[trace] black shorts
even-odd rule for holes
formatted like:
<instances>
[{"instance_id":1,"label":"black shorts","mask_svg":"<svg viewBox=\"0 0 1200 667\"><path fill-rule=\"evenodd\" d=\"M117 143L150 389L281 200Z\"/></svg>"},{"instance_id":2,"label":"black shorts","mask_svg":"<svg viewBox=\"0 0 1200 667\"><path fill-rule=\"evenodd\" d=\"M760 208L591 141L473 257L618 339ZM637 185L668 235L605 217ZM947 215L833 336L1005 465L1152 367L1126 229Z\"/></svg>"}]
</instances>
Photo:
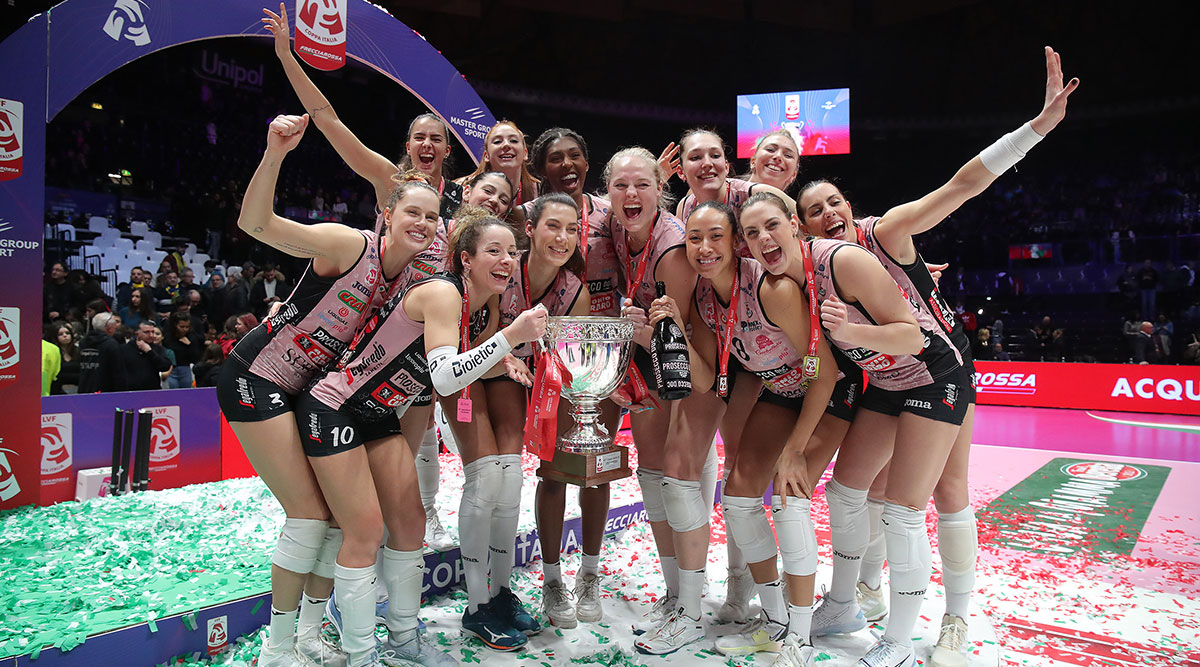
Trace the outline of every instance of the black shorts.
<instances>
[{"instance_id":1,"label":"black shorts","mask_svg":"<svg viewBox=\"0 0 1200 667\"><path fill-rule=\"evenodd\" d=\"M296 399L296 419L301 441L306 455L312 457L328 456L351 450L368 442L396 435L401 433L399 419L393 410L381 420L365 422L341 410L334 410L306 393Z\"/></svg>"},{"instance_id":2,"label":"black shorts","mask_svg":"<svg viewBox=\"0 0 1200 667\"><path fill-rule=\"evenodd\" d=\"M803 406L804 400L804 396L793 398L786 397L776 394L765 388L759 394L758 401L767 403L785 408L799 414Z\"/></svg>"},{"instance_id":3,"label":"black shorts","mask_svg":"<svg viewBox=\"0 0 1200 667\"><path fill-rule=\"evenodd\" d=\"M963 398L969 404L976 404L977 400L977 394L975 370L973 360L968 357L964 357L964 363L963 370L969 375L970 379L969 388L963 392Z\"/></svg>"},{"instance_id":4,"label":"black shorts","mask_svg":"<svg viewBox=\"0 0 1200 667\"><path fill-rule=\"evenodd\" d=\"M861 408L890 416L899 416L903 411L937 421L962 426L968 406L974 401L974 374L961 367L950 374L926 386L900 391L883 390L874 385L868 386L862 397Z\"/></svg>"},{"instance_id":5,"label":"black shorts","mask_svg":"<svg viewBox=\"0 0 1200 667\"><path fill-rule=\"evenodd\" d=\"M827 407L825 413L837 418L848 422L852 421L856 408L863 396L864 391L862 373L860 369L856 372L847 374L836 382Z\"/></svg>"},{"instance_id":6,"label":"black shorts","mask_svg":"<svg viewBox=\"0 0 1200 667\"><path fill-rule=\"evenodd\" d=\"M229 422L258 422L273 418L293 411L295 397L276 384L249 371L249 365L237 357L232 355L223 363L219 372L216 390L219 407Z\"/></svg>"},{"instance_id":7,"label":"black shorts","mask_svg":"<svg viewBox=\"0 0 1200 667\"><path fill-rule=\"evenodd\" d=\"M750 371L746 370L739 360L731 355L727 369L728 373L728 390L726 396L720 398L728 405L732 396L738 375L742 373L753 375ZM714 370L718 373L714 377L713 383L709 390L719 396L718 390L719 376L719 367ZM767 392L760 390L760 396Z\"/></svg>"}]
</instances>

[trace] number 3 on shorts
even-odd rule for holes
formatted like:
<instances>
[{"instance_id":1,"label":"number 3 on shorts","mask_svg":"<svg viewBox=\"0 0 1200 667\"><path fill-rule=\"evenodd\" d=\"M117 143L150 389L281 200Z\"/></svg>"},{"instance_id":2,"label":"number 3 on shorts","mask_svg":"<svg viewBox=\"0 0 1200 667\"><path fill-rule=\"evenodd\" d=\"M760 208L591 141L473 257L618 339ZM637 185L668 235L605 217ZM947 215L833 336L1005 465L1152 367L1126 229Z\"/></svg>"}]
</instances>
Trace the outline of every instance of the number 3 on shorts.
<instances>
[{"instance_id":1,"label":"number 3 on shorts","mask_svg":"<svg viewBox=\"0 0 1200 667\"><path fill-rule=\"evenodd\" d=\"M350 445L353 441L354 437L354 428L351 426L338 426L330 428L334 447Z\"/></svg>"},{"instance_id":2,"label":"number 3 on shorts","mask_svg":"<svg viewBox=\"0 0 1200 667\"><path fill-rule=\"evenodd\" d=\"M269 394L271 400L271 404L277 406L284 406L284 402L282 401L281 394L277 392L273 392Z\"/></svg>"}]
</instances>

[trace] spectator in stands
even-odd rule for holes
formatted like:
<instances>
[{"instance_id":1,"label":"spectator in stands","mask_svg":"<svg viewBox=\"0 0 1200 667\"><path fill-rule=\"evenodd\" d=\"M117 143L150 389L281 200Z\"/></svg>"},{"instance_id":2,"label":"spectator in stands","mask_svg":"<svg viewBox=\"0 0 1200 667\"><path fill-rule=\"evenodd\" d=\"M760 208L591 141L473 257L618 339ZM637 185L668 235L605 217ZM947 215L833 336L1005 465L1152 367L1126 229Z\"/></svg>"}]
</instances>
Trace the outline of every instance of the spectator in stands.
<instances>
[{"instance_id":1,"label":"spectator in stands","mask_svg":"<svg viewBox=\"0 0 1200 667\"><path fill-rule=\"evenodd\" d=\"M957 318L963 323L964 329L969 337L976 332L978 324L976 315L970 311L966 309L964 302L960 299L956 304L955 310Z\"/></svg>"},{"instance_id":2,"label":"spectator in stands","mask_svg":"<svg viewBox=\"0 0 1200 667\"><path fill-rule=\"evenodd\" d=\"M61 361L59 373L51 386L51 394L57 395L77 392L80 372L80 362L78 344L78 339L73 326L62 320L58 320L48 326L45 332L46 340L55 343L60 352Z\"/></svg>"},{"instance_id":3,"label":"spectator in stands","mask_svg":"<svg viewBox=\"0 0 1200 667\"><path fill-rule=\"evenodd\" d=\"M61 369L62 355L57 345L47 340L43 339L41 343L42 348L41 352L42 388L41 393L42 397L50 395L51 387L56 380Z\"/></svg>"},{"instance_id":4,"label":"spectator in stands","mask_svg":"<svg viewBox=\"0 0 1200 667\"><path fill-rule=\"evenodd\" d=\"M1002 343L997 342L992 345L993 355L993 361L1011 361L1010 354L1004 349Z\"/></svg>"},{"instance_id":5,"label":"spectator in stands","mask_svg":"<svg viewBox=\"0 0 1200 667\"><path fill-rule=\"evenodd\" d=\"M1050 361L1052 356L1051 351L1052 333L1054 328L1052 318L1047 315L1042 318L1041 322L1033 327L1032 332L1034 337L1036 348L1036 354L1039 359L1043 361Z\"/></svg>"},{"instance_id":6,"label":"spectator in stands","mask_svg":"<svg viewBox=\"0 0 1200 667\"><path fill-rule=\"evenodd\" d=\"M1154 328L1154 334L1156 347L1162 351L1165 361L1171 358L1172 343L1174 331L1174 323L1169 319L1165 313L1160 313L1157 318Z\"/></svg>"},{"instance_id":7,"label":"spectator in stands","mask_svg":"<svg viewBox=\"0 0 1200 667\"><path fill-rule=\"evenodd\" d=\"M185 311L176 311L169 317L164 330L165 347L174 353L174 367L167 379L168 389L193 387L194 381L191 365L200 359L203 351L203 329L192 332L192 322L190 314Z\"/></svg>"},{"instance_id":8,"label":"spectator in stands","mask_svg":"<svg viewBox=\"0 0 1200 667\"><path fill-rule=\"evenodd\" d=\"M1137 274L1137 283L1141 298L1142 317L1148 319L1154 316L1156 312L1156 297L1159 284L1159 273L1154 269L1152 260L1146 259L1142 268Z\"/></svg>"},{"instance_id":9,"label":"spectator in stands","mask_svg":"<svg viewBox=\"0 0 1200 667\"><path fill-rule=\"evenodd\" d=\"M117 286L116 298L116 302L118 310L129 305L133 294L137 290L146 286L147 277L140 266L131 268L128 282L123 282ZM136 326L136 322L128 325L130 326ZM128 320L122 319L128 324Z\"/></svg>"},{"instance_id":10,"label":"spectator in stands","mask_svg":"<svg viewBox=\"0 0 1200 667\"><path fill-rule=\"evenodd\" d=\"M189 290L198 290L199 286L195 282L195 276L194 271L190 268L186 268L179 272L180 277L179 286L181 294L185 293Z\"/></svg>"},{"instance_id":11,"label":"spectator in stands","mask_svg":"<svg viewBox=\"0 0 1200 667\"><path fill-rule=\"evenodd\" d=\"M180 243L173 252L172 252L164 259L164 263L168 263L171 270L178 272L182 272L187 266L187 262L184 256L187 250L187 243Z\"/></svg>"},{"instance_id":12,"label":"spectator in stands","mask_svg":"<svg viewBox=\"0 0 1200 667\"><path fill-rule=\"evenodd\" d=\"M209 280L209 285L203 293L205 306L209 321L215 324L224 322L228 316L229 312L226 308L225 298L226 300L227 289L224 276L218 272L213 272Z\"/></svg>"},{"instance_id":13,"label":"spectator in stands","mask_svg":"<svg viewBox=\"0 0 1200 667\"><path fill-rule=\"evenodd\" d=\"M90 324L97 313L110 312L107 303L99 299L94 300L90 301L85 305L83 317L85 322Z\"/></svg>"},{"instance_id":14,"label":"spectator in stands","mask_svg":"<svg viewBox=\"0 0 1200 667\"><path fill-rule=\"evenodd\" d=\"M999 343L1002 344L1004 339L1004 324L1001 319L997 318L992 323L989 328L991 332L990 337L993 344Z\"/></svg>"},{"instance_id":15,"label":"spectator in stands","mask_svg":"<svg viewBox=\"0 0 1200 667\"><path fill-rule=\"evenodd\" d=\"M164 345L164 335L161 327L155 324L153 328L153 338L151 342L162 347L167 358L171 365L169 369L160 373L160 389L168 389L168 379L171 373L174 369L175 361L175 352Z\"/></svg>"},{"instance_id":16,"label":"spectator in stands","mask_svg":"<svg viewBox=\"0 0 1200 667\"><path fill-rule=\"evenodd\" d=\"M254 286L250 296L250 302L252 310L259 319L264 318L272 303L286 299L289 292L288 285L278 276L274 265L267 264L261 274L261 279Z\"/></svg>"},{"instance_id":17,"label":"spectator in stands","mask_svg":"<svg viewBox=\"0 0 1200 667\"><path fill-rule=\"evenodd\" d=\"M1135 307L1137 297L1138 285L1138 277L1132 264L1127 264L1124 273L1118 277L1116 284L1116 288L1122 299L1124 308L1130 308Z\"/></svg>"},{"instance_id":18,"label":"spectator in stands","mask_svg":"<svg viewBox=\"0 0 1200 667\"><path fill-rule=\"evenodd\" d=\"M132 328L136 328L141 322L148 321L153 323L156 318L155 307L155 300L151 289L143 286L132 291L128 304L119 308L118 311L123 323Z\"/></svg>"},{"instance_id":19,"label":"spectator in stands","mask_svg":"<svg viewBox=\"0 0 1200 667\"><path fill-rule=\"evenodd\" d=\"M225 319L223 326L223 330L217 338L216 342L221 348L224 355L228 356L229 353L240 338L237 334L237 324L238 320L237 316L230 316Z\"/></svg>"},{"instance_id":20,"label":"spectator in stands","mask_svg":"<svg viewBox=\"0 0 1200 667\"><path fill-rule=\"evenodd\" d=\"M134 338L121 347L128 377L128 390L155 390L161 387L161 374L172 367L163 347L153 342L155 338L155 324L151 321L144 320L138 324Z\"/></svg>"},{"instance_id":21,"label":"spectator in stands","mask_svg":"<svg viewBox=\"0 0 1200 667\"><path fill-rule=\"evenodd\" d=\"M65 316L70 306L72 288L67 279L68 273L64 264L60 262L54 262L50 267L47 281L44 286L44 312L47 320L54 321Z\"/></svg>"},{"instance_id":22,"label":"spectator in stands","mask_svg":"<svg viewBox=\"0 0 1200 667\"><path fill-rule=\"evenodd\" d=\"M207 343L201 358L193 367L196 387L215 387L220 369L225 357L220 345L216 343Z\"/></svg>"},{"instance_id":23,"label":"spectator in stands","mask_svg":"<svg viewBox=\"0 0 1200 667\"><path fill-rule=\"evenodd\" d=\"M202 294L196 289L192 289L182 294L180 302L177 306L177 310L186 310L192 316L193 332L205 332L208 319L207 314L202 304Z\"/></svg>"},{"instance_id":24,"label":"spectator in stands","mask_svg":"<svg viewBox=\"0 0 1200 667\"><path fill-rule=\"evenodd\" d=\"M102 312L93 316L91 320L92 327L80 346L80 364L79 393L112 392L125 391L128 387L128 380L118 341L113 336L121 323L119 317L107 312Z\"/></svg>"},{"instance_id":25,"label":"spectator in stands","mask_svg":"<svg viewBox=\"0 0 1200 667\"><path fill-rule=\"evenodd\" d=\"M1133 359L1134 363L1141 364L1159 363L1162 357L1161 350L1157 348L1155 339L1153 335L1154 329L1153 323L1146 321L1141 323L1133 343L1134 354Z\"/></svg>"},{"instance_id":26,"label":"spectator in stands","mask_svg":"<svg viewBox=\"0 0 1200 667\"><path fill-rule=\"evenodd\" d=\"M1055 328L1051 333L1047 348L1047 358L1044 360L1064 362L1069 360L1070 352L1063 328Z\"/></svg>"},{"instance_id":27,"label":"spectator in stands","mask_svg":"<svg viewBox=\"0 0 1200 667\"><path fill-rule=\"evenodd\" d=\"M993 360L991 333L990 329L986 327L981 327L978 331L973 346L972 355L975 360L982 360L984 361Z\"/></svg>"},{"instance_id":28,"label":"spectator in stands","mask_svg":"<svg viewBox=\"0 0 1200 667\"><path fill-rule=\"evenodd\" d=\"M172 270L160 275L155 292L156 311L161 317L165 317L173 311L180 298L179 281L178 273Z\"/></svg>"},{"instance_id":29,"label":"spectator in stands","mask_svg":"<svg viewBox=\"0 0 1200 667\"><path fill-rule=\"evenodd\" d=\"M240 272L234 273L231 271L229 275L224 300L224 312L230 314L244 313L250 310L248 293Z\"/></svg>"},{"instance_id":30,"label":"spectator in stands","mask_svg":"<svg viewBox=\"0 0 1200 667\"><path fill-rule=\"evenodd\" d=\"M341 216L341 220L344 221L349 209L347 204L340 194L336 196L335 201L332 207L332 212L337 215Z\"/></svg>"}]
</instances>

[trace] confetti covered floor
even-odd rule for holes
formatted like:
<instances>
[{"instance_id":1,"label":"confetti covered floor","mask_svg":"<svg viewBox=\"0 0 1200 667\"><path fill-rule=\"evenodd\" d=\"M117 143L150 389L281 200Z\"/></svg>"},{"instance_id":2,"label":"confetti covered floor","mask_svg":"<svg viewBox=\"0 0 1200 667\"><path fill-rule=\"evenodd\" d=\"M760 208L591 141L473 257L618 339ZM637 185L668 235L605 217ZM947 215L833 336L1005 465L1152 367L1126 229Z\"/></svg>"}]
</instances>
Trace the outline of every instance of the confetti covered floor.
<instances>
[{"instance_id":1,"label":"confetti covered floor","mask_svg":"<svg viewBox=\"0 0 1200 667\"><path fill-rule=\"evenodd\" d=\"M1072 427L1036 443L1056 450L976 445L971 462L972 501L980 521L980 559L971 622L971 665L1200 665L1200 533L1195 506L1200 464L1179 461L1200 454L1199 420L1105 413L1104 419L1083 415ZM259 480L231 480L174 490L15 511L0 515L0 665L25 665L38 646L72 647L99 632L167 617L268 590L268 558L283 516ZM709 637L668 659L635 655L629 627L662 590L648 526L637 523L606 542L602 565L606 621L563 631L547 629L519 654L497 655L460 636L457 623L466 599L461 590L430 600L421 613L433 637L465 665L485 659L491 664L770 664L772 655L730 660L712 652L712 637L737 630L714 620L725 589L724 527L719 511L715 513L705 609ZM934 581L915 635L919 658L926 659L941 615L940 565L934 549ZM851 665L874 639L867 631L818 643L822 666ZM443 455L442 519L453 535L461 466L454 456ZM822 550L819 583L829 582L828 512L819 489L813 505ZM251 634L211 664L251 665L262 637ZM536 563L515 573L514 589L533 604L540 598L540 566ZM522 530L532 527L533 460L527 460L527 496L522 508ZM614 484L614 508L639 498L635 480ZM1141 436L1168 448L1154 460L1132 456ZM1093 449L1125 454L1085 454L1087 441L1113 437L1113 428L1127 436L1120 444L1102 441ZM997 430L982 413L976 442L994 442ZM572 582L578 554L564 558L564 575ZM209 664L194 656L182 656L175 664ZM935 513L928 520L936 546ZM1013 436L1016 445L1035 444ZM569 513L578 512L569 496Z\"/></svg>"}]
</instances>

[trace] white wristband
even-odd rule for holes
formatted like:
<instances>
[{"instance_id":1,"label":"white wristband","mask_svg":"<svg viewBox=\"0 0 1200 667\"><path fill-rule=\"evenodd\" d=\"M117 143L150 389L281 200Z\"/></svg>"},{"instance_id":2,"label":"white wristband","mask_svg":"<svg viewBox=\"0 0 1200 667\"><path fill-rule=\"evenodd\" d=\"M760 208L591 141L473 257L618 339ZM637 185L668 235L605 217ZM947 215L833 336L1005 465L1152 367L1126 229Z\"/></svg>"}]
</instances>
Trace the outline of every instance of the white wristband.
<instances>
[{"instance_id":1,"label":"white wristband","mask_svg":"<svg viewBox=\"0 0 1200 667\"><path fill-rule=\"evenodd\" d=\"M1003 136L994 143L983 150L979 155L982 163L988 171L998 176L1002 174L1023 158L1043 137L1033 130L1031 124L1027 122L1018 129Z\"/></svg>"}]
</instances>

